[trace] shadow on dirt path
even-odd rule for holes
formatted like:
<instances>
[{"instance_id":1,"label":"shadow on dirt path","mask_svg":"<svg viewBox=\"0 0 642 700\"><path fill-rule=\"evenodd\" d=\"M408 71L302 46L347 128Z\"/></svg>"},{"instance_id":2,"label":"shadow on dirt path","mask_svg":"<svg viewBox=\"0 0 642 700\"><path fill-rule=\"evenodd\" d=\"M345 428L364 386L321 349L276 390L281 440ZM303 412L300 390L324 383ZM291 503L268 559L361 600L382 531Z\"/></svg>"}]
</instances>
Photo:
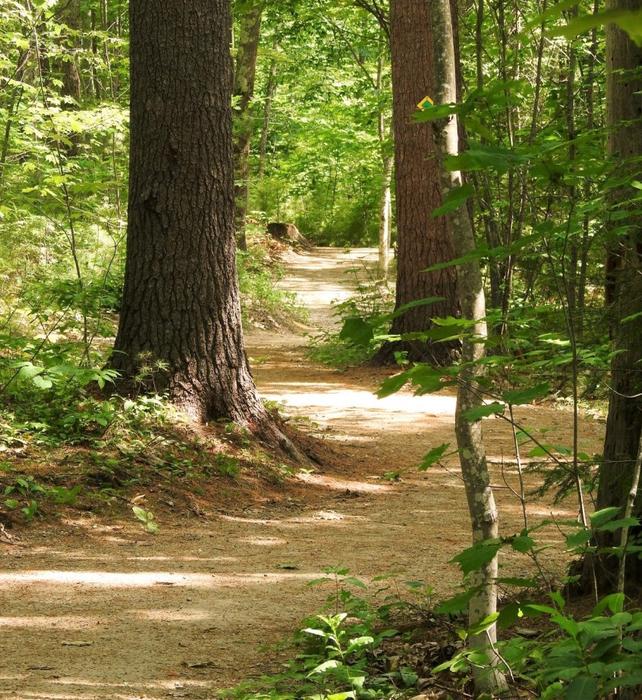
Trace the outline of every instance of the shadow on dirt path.
<instances>
[{"instance_id":1,"label":"shadow on dirt path","mask_svg":"<svg viewBox=\"0 0 642 700\"><path fill-rule=\"evenodd\" d=\"M305 585L327 566L342 565L364 579L395 570L401 578L423 579L444 594L460 580L449 560L470 541L463 487L454 461L449 469L419 473L416 465L429 448L453 440L454 396L415 397L405 392L379 402L372 393L385 373L366 368L341 372L312 364L305 356L305 333L249 332L247 344L262 395L283 405L293 418L310 417L309 430L328 439L341 458L342 470L303 472L297 477L324 495L311 506L304 501L252 507L239 515L220 514L208 522L189 520L161 528L157 537L143 539L135 524L106 525L91 518L80 518L65 529L45 525L30 534L23 547L0 548L0 699L45 700L215 698L218 690L259 672L279 657L270 646L292 630L303 616L320 608L328 591ZM373 264L374 250L316 249L307 255L290 254L282 287L297 293L309 312L312 329L332 327L331 302L351 294L352 269ZM524 407L517 414L530 424L554 430L558 443L570 438L571 414L550 408ZM496 465L510 455L511 437L499 420L486 421L489 454ZM498 492L505 534L521 529L519 507L505 487ZM602 428L597 422L584 421L581 434L587 451L597 447ZM534 519L555 513L573 517L574 513L541 501L530 508ZM507 573L524 573L522 561L508 556L502 561ZM514 485L516 474L507 462L503 476ZM504 486L500 466L493 468L498 486ZM560 567L562 556L552 553L551 566ZM401 479L393 483L383 476L397 471ZM554 532L548 533L552 544L560 540Z\"/></svg>"}]
</instances>

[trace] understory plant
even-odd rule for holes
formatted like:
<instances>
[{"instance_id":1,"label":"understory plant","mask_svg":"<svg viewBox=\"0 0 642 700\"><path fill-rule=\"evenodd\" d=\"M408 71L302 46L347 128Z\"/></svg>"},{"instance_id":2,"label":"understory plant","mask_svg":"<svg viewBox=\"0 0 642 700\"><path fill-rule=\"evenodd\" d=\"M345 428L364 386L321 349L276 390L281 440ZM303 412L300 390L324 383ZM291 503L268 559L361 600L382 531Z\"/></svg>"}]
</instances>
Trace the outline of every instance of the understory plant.
<instances>
[{"instance_id":1,"label":"understory plant","mask_svg":"<svg viewBox=\"0 0 642 700\"><path fill-rule=\"evenodd\" d=\"M381 277L377 270L364 264L363 267L356 267L350 270L354 294L343 301L338 301L333 304L333 314L340 326L338 330L325 330L311 337L308 349L308 353L311 359L331 366L340 367L354 366L362 364L372 357L385 338L391 310L394 303L393 290L387 278Z\"/></svg>"},{"instance_id":2,"label":"understory plant","mask_svg":"<svg viewBox=\"0 0 642 700\"><path fill-rule=\"evenodd\" d=\"M326 576L309 582L311 586L328 585L333 589L328 597L324 611L305 620L301 628L293 637L297 652L291 660L284 663L282 671L241 685L229 692L232 697L244 700L294 700L299 697L317 700L372 700L408 697L416 687L418 676L409 666L391 668L382 649L386 643L401 636L400 632L394 629L392 612L408 604L394 594L386 593L382 604L375 604L376 595L390 589L385 583L391 577L383 576L375 579L376 591L367 591L368 587L362 580L350 575L349 569L342 567L325 568Z\"/></svg>"}]
</instances>

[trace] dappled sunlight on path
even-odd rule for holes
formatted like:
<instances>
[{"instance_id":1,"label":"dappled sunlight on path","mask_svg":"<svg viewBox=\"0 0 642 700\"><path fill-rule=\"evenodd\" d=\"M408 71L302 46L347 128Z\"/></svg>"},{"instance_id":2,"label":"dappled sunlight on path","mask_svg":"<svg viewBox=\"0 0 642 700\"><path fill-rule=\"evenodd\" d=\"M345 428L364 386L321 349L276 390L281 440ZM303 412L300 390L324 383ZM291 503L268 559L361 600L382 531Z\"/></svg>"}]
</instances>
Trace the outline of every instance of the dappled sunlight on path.
<instances>
[{"instance_id":1,"label":"dappled sunlight on path","mask_svg":"<svg viewBox=\"0 0 642 700\"><path fill-rule=\"evenodd\" d=\"M89 513L61 528L46 523L25 534L23 546L3 547L0 577L0 699L48 700L216 698L216 690L259 672L281 658L271 645L293 630L302 617L320 608L328 591L307 584L329 566L344 565L366 581L382 573L397 572L401 579L423 579L443 595L457 585L460 576L449 560L470 541L464 491L455 458L447 458L448 471L436 468L423 474L416 469L423 455L434 446L453 442L454 395L416 397L406 391L379 401L374 394L386 372L370 368L340 371L312 364L306 356L306 331L253 331L247 334L248 351L261 392L313 434L327 438L339 463L295 474L301 489L313 491L315 499L253 504L238 513L211 513L209 520L185 519L161 525L158 535L148 538L133 524L110 526ZM289 254L283 288L297 293L310 312L310 331L333 328L332 301L348 298L355 277L350 270L374 264L375 250L317 249L306 255ZM509 535L521 528L521 510L505 484L516 485L515 465L510 464L512 435L500 420L485 421L493 477L503 518L502 531ZM518 408L518 418L554 432L557 443L570 438L570 415L551 408ZM528 507L532 518L574 518L574 511L542 501ZM602 426L582 422L582 439L588 453L597 445ZM527 574L523 558L510 553L501 560L504 574ZM563 560L554 546L546 561L555 569ZM560 539L553 527L542 534L555 546Z\"/></svg>"}]
</instances>

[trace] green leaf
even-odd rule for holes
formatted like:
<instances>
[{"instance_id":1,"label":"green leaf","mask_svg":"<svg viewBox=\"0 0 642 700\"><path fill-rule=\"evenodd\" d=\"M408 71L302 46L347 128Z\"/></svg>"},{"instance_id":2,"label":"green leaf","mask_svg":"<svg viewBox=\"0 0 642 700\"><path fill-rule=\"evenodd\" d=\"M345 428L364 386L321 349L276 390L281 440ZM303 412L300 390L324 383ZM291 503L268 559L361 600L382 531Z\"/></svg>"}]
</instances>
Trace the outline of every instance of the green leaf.
<instances>
[{"instance_id":1,"label":"green leaf","mask_svg":"<svg viewBox=\"0 0 642 700\"><path fill-rule=\"evenodd\" d=\"M424 457L419 467L420 471L425 471L439 461L450 447L450 443L443 443L443 444L430 450Z\"/></svg>"},{"instance_id":2,"label":"green leaf","mask_svg":"<svg viewBox=\"0 0 642 700\"><path fill-rule=\"evenodd\" d=\"M513 602L506 605L501 609L497 622L499 628L506 629L515 624L519 619L521 615L521 609L518 603Z\"/></svg>"},{"instance_id":3,"label":"green leaf","mask_svg":"<svg viewBox=\"0 0 642 700\"><path fill-rule=\"evenodd\" d=\"M320 664L316 667L308 674L309 676L317 674L321 674L333 669L340 667L342 664L339 660L335 659L331 659L324 662Z\"/></svg>"},{"instance_id":4,"label":"green leaf","mask_svg":"<svg viewBox=\"0 0 642 700\"><path fill-rule=\"evenodd\" d=\"M522 609L526 612L537 616L541 614L556 615L558 611L553 607L542 604L534 603L529 603L524 605Z\"/></svg>"},{"instance_id":5,"label":"green leaf","mask_svg":"<svg viewBox=\"0 0 642 700\"><path fill-rule=\"evenodd\" d=\"M608 507L595 512L590 516L591 524L594 529L599 529L608 522L616 517L621 512L621 507Z\"/></svg>"},{"instance_id":6,"label":"green leaf","mask_svg":"<svg viewBox=\"0 0 642 700\"><path fill-rule=\"evenodd\" d=\"M377 397L381 399L398 392L410 379L410 369L387 378L383 382L377 392Z\"/></svg>"},{"instance_id":7,"label":"green leaf","mask_svg":"<svg viewBox=\"0 0 642 700\"><path fill-rule=\"evenodd\" d=\"M468 633L472 636L476 636L489 629L495 624L500 616L500 613L496 611L497 612L492 613L476 624L468 628Z\"/></svg>"},{"instance_id":8,"label":"green leaf","mask_svg":"<svg viewBox=\"0 0 642 700\"><path fill-rule=\"evenodd\" d=\"M477 591L475 589L471 589L446 600L442 602L436 607L436 611L440 614L456 614L466 610L470 601Z\"/></svg>"},{"instance_id":9,"label":"green leaf","mask_svg":"<svg viewBox=\"0 0 642 700\"><path fill-rule=\"evenodd\" d=\"M640 311L625 317L620 320L620 324L625 324L633 321L638 319L638 318L642 317L642 311Z\"/></svg>"},{"instance_id":10,"label":"green leaf","mask_svg":"<svg viewBox=\"0 0 642 700\"><path fill-rule=\"evenodd\" d=\"M635 43L642 47L642 10L638 9L612 9L594 14L581 16L574 19L565 26L554 30L552 34L558 34L570 39L580 34L588 31L596 27L612 23L617 25L628 34Z\"/></svg>"},{"instance_id":11,"label":"green leaf","mask_svg":"<svg viewBox=\"0 0 642 700\"><path fill-rule=\"evenodd\" d=\"M432 367L424 363L416 365L408 371L409 376L413 384L416 388L416 394L421 395L441 390L443 388L442 377L443 372Z\"/></svg>"},{"instance_id":12,"label":"green leaf","mask_svg":"<svg viewBox=\"0 0 642 700\"><path fill-rule=\"evenodd\" d=\"M351 576L348 576L342 579L342 583L349 584L362 589L367 589L367 585L361 580Z\"/></svg>"},{"instance_id":13,"label":"green leaf","mask_svg":"<svg viewBox=\"0 0 642 700\"><path fill-rule=\"evenodd\" d=\"M356 650L373 644L375 639L371 636L362 636L350 640L348 647L345 653L347 654L351 653Z\"/></svg>"},{"instance_id":14,"label":"green leaf","mask_svg":"<svg viewBox=\"0 0 642 700\"><path fill-rule=\"evenodd\" d=\"M614 614L623 611L625 598L624 593L615 593L606 596L601 599L594 608L592 612L592 617L599 617L607 608Z\"/></svg>"},{"instance_id":15,"label":"green leaf","mask_svg":"<svg viewBox=\"0 0 642 700\"><path fill-rule=\"evenodd\" d=\"M42 375L37 375L33 377L32 382L37 388L45 390L45 389L49 389L54 385L51 379L47 377L43 377Z\"/></svg>"},{"instance_id":16,"label":"green leaf","mask_svg":"<svg viewBox=\"0 0 642 700\"><path fill-rule=\"evenodd\" d=\"M460 208L474 193L474 187L470 184L466 183L458 187L449 190L444 198L441 206L432 211L432 217L434 218L448 214Z\"/></svg>"},{"instance_id":17,"label":"green leaf","mask_svg":"<svg viewBox=\"0 0 642 700\"><path fill-rule=\"evenodd\" d=\"M512 150L496 146L484 146L477 144L457 155L447 156L444 160L444 165L448 171L458 171L494 170L499 173L505 173L512 167L519 164L528 162L529 157L519 154Z\"/></svg>"},{"instance_id":18,"label":"green leaf","mask_svg":"<svg viewBox=\"0 0 642 700\"><path fill-rule=\"evenodd\" d=\"M610 622L614 625L619 626L623 626L627 625L631 622L633 618L631 613L622 611L616 613L610 618Z\"/></svg>"},{"instance_id":19,"label":"green leaf","mask_svg":"<svg viewBox=\"0 0 642 700\"><path fill-rule=\"evenodd\" d=\"M550 385L547 383L542 383L532 387L520 390L507 391L502 395L502 399L508 404L514 405L527 404L531 403L535 400L548 395L550 391Z\"/></svg>"},{"instance_id":20,"label":"green leaf","mask_svg":"<svg viewBox=\"0 0 642 700\"><path fill-rule=\"evenodd\" d=\"M553 591L549 594L553 602L557 605L559 609L564 609L566 605L566 601L559 591Z\"/></svg>"},{"instance_id":21,"label":"green leaf","mask_svg":"<svg viewBox=\"0 0 642 700\"><path fill-rule=\"evenodd\" d=\"M514 550L521 553L526 553L532 550L535 545L534 540L526 534L521 534L515 537L511 541L511 545Z\"/></svg>"},{"instance_id":22,"label":"green leaf","mask_svg":"<svg viewBox=\"0 0 642 700\"><path fill-rule=\"evenodd\" d=\"M371 325L359 317L350 317L345 319L344 324L339 336L343 340L358 346L367 347L374 337L374 331Z\"/></svg>"},{"instance_id":23,"label":"green leaf","mask_svg":"<svg viewBox=\"0 0 642 700\"><path fill-rule=\"evenodd\" d=\"M464 576L471 572L480 570L494 559L502 545L501 541L493 540L490 540L478 543L456 555L451 561L459 564Z\"/></svg>"},{"instance_id":24,"label":"green leaf","mask_svg":"<svg viewBox=\"0 0 642 700\"><path fill-rule=\"evenodd\" d=\"M466 420L472 422L488 416L502 414L505 409L505 404L497 402L491 402L493 403L483 405L469 409L462 414Z\"/></svg>"},{"instance_id":25,"label":"green leaf","mask_svg":"<svg viewBox=\"0 0 642 700\"><path fill-rule=\"evenodd\" d=\"M591 530L587 529L582 529L577 532L567 535L566 540L566 544L569 549L574 549L580 547L584 545L591 540L592 534Z\"/></svg>"},{"instance_id":26,"label":"green leaf","mask_svg":"<svg viewBox=\"0 0 642 700\"><path fill-rule=\"evenodd\" d=\"M398 308L392 313L387 316L388 319L392 320L405 314L406 312L415 308L431 305L444 301L444 297L433 296L420 299L404 304Z\"/></svg>"},{"instance_id":27,"label":"green leaf","mask_svg":"<svg viewBox=\"0 0 642 700\"><path fill-rule=\"evenodd\" d=\"M564 697L568 700L592 700L597 697L598 690L598 686L597 682L594 678L585 676L578 676L572 680L566 690Z\"/></svg>"},{"instance_id":28,"label":"green leaf","mask_svg":"<svg viewBox=\"0 0 642 700\"><path fill-rule=\"evenodd\" d=\"M634 527L640 524L640 520L634 517L628 517L630 518L625 518L613 520L608 522L596 529L600 531L613 532L624 527Z\"/></svg>"},{"instance_id":29,"label":"green leaf","mask_svg":"<svg viewBox=\"0 0 642 700\"><path fill-rule=\"evenodd\" d=\"M473 251L465 255L458 258L454 258L448 261L437 263L425 269L424 272L431 272L449 268L451 267L465 265L471 262L478 261L482 258L490 256L490 249L481 244Z\"/></svg>"},{"instance_id":30,"label":"green leaf","mask_svg":"<svg viewBox=\"0 0 642 700\"><path fill-rule=\"evenodd\" d=\"M18 368L17 378L23 380L33 380L34 377L39 375L44 372L44 367L34 365L30 362L21 362L13 365L17 370Z\"/></svg>"},{"instance_id":31,"label":"green leaf","mask_svg":"<svg viewBox=\"0 0 642 700\"><path fill-rule=\"evenodd\" d=\"M427 109L415 111L412 116L413 121L421 123L434 121L440 119L444 119L452 114L457 112L457 105L453 104L444 104L440 105L435 105Z\"/></svg>"}]
</instances>

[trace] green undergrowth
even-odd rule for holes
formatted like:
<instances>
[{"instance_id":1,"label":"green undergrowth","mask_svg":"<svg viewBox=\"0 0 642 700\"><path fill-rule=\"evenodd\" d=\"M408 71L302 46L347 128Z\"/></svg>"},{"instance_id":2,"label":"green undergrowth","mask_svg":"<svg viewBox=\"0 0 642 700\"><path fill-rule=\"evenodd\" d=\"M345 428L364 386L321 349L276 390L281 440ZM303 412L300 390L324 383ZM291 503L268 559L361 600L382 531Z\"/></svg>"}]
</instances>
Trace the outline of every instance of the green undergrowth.
<instances>
[{"instance_id":1,"label":"green undergrowth","mask_svg":"<svg viewBox=\"0 0 642 700\"><path fill-rule=\"evenodd\" d=\"M237 266L242 303L243 320L245 325L271 329L290 326L293 322L306 322L308 317L306 309L299 303L295 294L279 288L278 283L286 273L280 258L284 248L277 245L265 232L265 226L258 223L251 223L248 228L248 251L237 251Z\"/></svg>"},{"instance_id":2,"label":"green undergrowth","mask_svg":"<svg viewBox=\"0 0 642 700\"><path fill-rule=\"evenodd\" d=\"M276 673L243 683L225 695L236 700L294 700L298 698L329 700L404 698L416 694L419 678L417 672L407 663L401 650L412 643L417 629L407 629L409 618L430 625L436 622L426 606L426 592L420 582L399 583L393 576L377 576L370 586L341 566L325 569L325 577L311 581L309 585L327 587L331 590L321 613L306 618L285 649L291 656Z\"/></svg>"},{"instance_id":3,"label":"green undergrowth","mask_svg":"<svg viewBox=\"0 0 642 700\"><path fill-rule=\"evenodd\" d=\"M197 428L158 395L142 396L132 399L105 395L100 391L114 379L110 371L79 368L54 353L43 352L38 362L4 357L0 361L0 520L5 523L22 522L70 508L99 512L131 507L130 498L143 492L148 503L156 502L156 507L200 512L224 502L232 508L254 488L280 484L292 474L292 469L262 449L245 428L225 421ZM136 507L135 516L149 532L153 530L148 508Z\"/></svg>"},{"instance_id":4,"label":"green undergrowth","mask_svg":"<svg viewBox=\"0 0 642 700\"><path fill-rule=\"evenodd\" d=\"M288 657L270 674L244 682L224 695L235 700L399 700L420 695L442 700L473 697L472 671L489 669L488 656L467 646L468 637L490 627L491 619L467 629L464 614L472 590L469 585L454 597L436 602L433 589L419 581L403 581L392 575L375 577L368 585L342 567L326 568L324 577L310 582L311 586L330 586L331 592L322 611L305 619L288 644L282 644L279 655ZM615 688L634 688L642 683L642 613L620 594L609 595L592 604L584 599L568 600L556 590L549 591L540 579L502 579L502 601L492 621L499 625L498 649L501 670L506 676L509 688L497 698L537 697L552 700L594 700L610 697ZM483 558L478 544L453 558L464 570L471 571Z\"/></svg>"},{"instance_id":5,"label":"green undergrowth","mask_svg":"<svg viewBox=\"0 0 642 700\"><path fill-rule=\"evenodd\" d=\"M131 491L160 485L159 492L175 492L184 504L202 498L204 503L217 500L217 487L207 485L215 479L219 494L249 485L249 475L276 484L289 476L289 468L261 450L242 427L221 423L196 431L159 396L124 398L108 395L116 373L106 368L120 309L124 270L122 250L117 246L98 245L87 230L80 228L78 234L84 257L77 271L69 255L38 255L36 247L23 251L24 265L10 278L9 292L0 299L0 514L5 522L30 520L71 506L89 510L125 504ZM277 329L306 317L293 295L280 290L276 284L285 272L279 260L282 250L270 248L270 238L260 233L261 221L253 226L250 250L237 256L244 324ZM141 358L140 376L135 379L142 387L156 369L150 359ZM154 526L139 513L135 515L148 530ZM172 495L163 500L176 501Z\"/></svg>"},{"instance_id":6,"label":"green undergrowth","mask_svg":"<svg viewBox=\"0 0 642 700\"><path fill-rule=\"evenodd\" d=\"M363 268L354 268L351 272L355 293L346 300L333 304L333 313L338 322L339 330L333 331L324 331L311 336L308 346L308 356L313 360L329 366L342 368L364 364L372 357L381 344L383 337L388 331L389 323L388 316L394 305L394 290L390 282L382 278L374 271L364 266ZM354 319L358 319L361 325L371 330L366 337L355 338L345 327Z\"/></svg>"},{"instance_id":7,"label":"green undergrowth","mask_svg":"<svg viewBox=\"0 0 642 700\"><path fill-rule=\"evenodd\" d=\"M589 409L608 396L608 379L613 352L610 341L604 331L606 323L604 313L588 308L586 314L590 320L578 341L576 358L569 339L564 312L551 303L537 304L516 301L511 308L510 315L506 320L506 332L500 335L501 315L497 310L489 309L487 318L489 337L486 343L487 355L484 361L490 384L497 388L510 388L516 384L525 384L536 378L538 382L546 382L549 388L548 395L562 401L572 394L573 364L577 363L578 396ZM394 311L394 287L374 270L365 267L351 270L354 294L344 301L335 303L333 309L338 328L311 336L308 346L308 356L314 361L337 368L363 365L371 359L384 342L400 338L389 334L393 319L408 309L425 304L429 306L434 299L418 300ZM469 324L457 317L432 318L432 327L426 331L404 335L402 340L422 341L429 343L452 342L470 333ZM401 352L398 363L403 367L407 365Z\"/></svg>"}]
</instances>

